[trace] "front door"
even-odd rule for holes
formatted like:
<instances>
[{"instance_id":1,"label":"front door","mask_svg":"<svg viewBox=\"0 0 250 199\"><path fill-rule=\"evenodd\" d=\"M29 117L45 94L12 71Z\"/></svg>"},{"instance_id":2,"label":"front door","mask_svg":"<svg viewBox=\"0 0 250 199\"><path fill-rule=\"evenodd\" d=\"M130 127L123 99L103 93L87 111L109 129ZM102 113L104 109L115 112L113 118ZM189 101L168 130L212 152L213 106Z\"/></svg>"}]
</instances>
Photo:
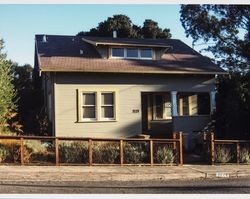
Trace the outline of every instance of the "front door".
<instances>
[{"instance_id":1,"label":"front door","mask_svg":"<svg viewBox=\"0 0 250 199\"><path fill-rule=\"evenodd\" d=\"M146 92L141 94L141 98L142 126L142 133L150 134L152 138L153 137L159 138L169 136L166 134L172 134L172 117L171 104L171 100L170 93L168 92L150 92L146 93Z\"/></svg>"}]
</instances>

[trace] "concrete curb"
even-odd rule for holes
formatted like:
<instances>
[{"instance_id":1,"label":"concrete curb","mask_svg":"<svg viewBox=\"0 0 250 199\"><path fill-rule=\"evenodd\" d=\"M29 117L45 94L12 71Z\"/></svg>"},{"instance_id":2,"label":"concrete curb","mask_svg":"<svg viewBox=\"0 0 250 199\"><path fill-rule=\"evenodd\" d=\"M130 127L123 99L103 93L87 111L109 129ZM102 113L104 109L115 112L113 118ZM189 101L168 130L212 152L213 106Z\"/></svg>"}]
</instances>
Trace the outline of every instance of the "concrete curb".
<instances>
[{"instance_id":1,"label":"concrete curb","mask_svg":"<svg viewBox=\"0 0 250 199\"><path fill-rule=\"evenodd\" d=\"M73 167L69 166L65 167L36 167L28 166L30 167L22 166L24 167L16 166L9 167L7 166L0 166L0 181L25 181L23 182L32 181L62 181L66 182L67 181L71 182L74 181L88 182L105 181L145 181L150 180L155 181L182 180L200 179L213 178L227 178L250 177L250 167L237 167L233 166L229 167L223 166L198 166L189 165L180 167L172 166L164 167L159 166L155 167L131 167L133 166L125 167L88 167L84 166L78 167Z\"/></svg>"}]
</instances>

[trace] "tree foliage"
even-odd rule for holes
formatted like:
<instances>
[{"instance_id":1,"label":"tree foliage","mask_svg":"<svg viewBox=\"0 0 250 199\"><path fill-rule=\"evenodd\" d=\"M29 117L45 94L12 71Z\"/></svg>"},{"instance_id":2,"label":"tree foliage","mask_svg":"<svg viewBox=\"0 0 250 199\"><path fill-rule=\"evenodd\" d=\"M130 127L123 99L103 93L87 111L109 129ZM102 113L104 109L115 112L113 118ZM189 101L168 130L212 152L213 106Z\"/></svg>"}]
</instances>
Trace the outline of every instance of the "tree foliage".
<instances>
[{"instance_id":1,"label":"tree foliage","mask_svg":"<svg viewBox=\"0 0 250 199\"><path fill-rule=\"evenodd\" d=\"M216 128L219 136L250 139L250 67L250 6L248 5L182 5L180 11L181 15L180 19L187 35L192 37L195 44L202 42L208 46L205 50L214 53L216 63L228 70L230 74L218 77L217 94L217 109L215 117L216 121Z\"/></svg>"},{"instance_id":2,"label":"tree foliage","mask_svg":"<svg viewBox=\"0 0 250 199\"><path fill-rule=\"evenodd\" d=\"M15 91L13 83L12 68L11 62L6 60L6 56L7 55L2 52L4 45L4 44L3 40L0 40L0 92L0 132L6 131L7 129L10 130L21 131L21 125L19 125L17 121L13 121L13 117L14 119L17 114L16 97L16 91Z\"/></svg>"},{"instance_id":3,"label":"tree foliage","mask_svg":"<svg viewBox=\"0 0 250 199\"><path fill-rule=\"evenodd\" d=\"M113 31L117 31L117 33L118 37L125 38L171 38L171 36L170 29L165 28L163 31L158 25L158 23L150 19L146 19L142 27L136 25L132 23L131 19L128 16L124 15L113 15L113 17L108 17L106 21L100 22L96 28L93 28L86 32L83 31L78 33L77 35L92 36L108 37L112 37Z\"/></svg>"},{"instance_id":4,"label":"tree foliage","mask_svg":"<svg viewBox=\"0 0 250 199\"><path fill-rule=\"evenodd\" d=\"M220 76L218 78L218 82L217 91L218 89L217 101L216 122L216 129L218 133L219 131L219 136L227 137L231 139L240 139L238 138L246 139L250 139L250 91L250 73L243 74L235 72L230 75Z\"/></svg>"},{"instance_id":5,"label":"tree foliage","mask_svg":"<svg viewBox=\"0 0 250 199\"><path fill-rule=\"evenodd\" d=\"M180 19L185 30L187 36L191 36L194 40L194 43L201 42L205 42L208 46L207 50L213 53L216 59L220 65L232 71L246 70L247 72L250 68L249 64L250 58L250 5L182 5L180 11L181 15Z\"/></svg>"}]
</instances>

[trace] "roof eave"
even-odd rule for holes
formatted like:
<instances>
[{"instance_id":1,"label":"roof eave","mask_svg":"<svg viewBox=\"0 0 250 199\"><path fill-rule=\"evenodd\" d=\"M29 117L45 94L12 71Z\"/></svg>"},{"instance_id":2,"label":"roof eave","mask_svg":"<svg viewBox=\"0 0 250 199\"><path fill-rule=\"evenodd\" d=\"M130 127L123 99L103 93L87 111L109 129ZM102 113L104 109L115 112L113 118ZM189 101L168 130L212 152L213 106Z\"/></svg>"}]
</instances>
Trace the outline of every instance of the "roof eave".
<instances>
[{"instance_id":1,"label":"roof eave","mask_svg":"<svg viewBox=\"0 0 250 199\"><path fill-rule=\"evenodd\" d=\"M95 46L102 45L117 46L130 46L145 47L153 47L166 48L170 48L173 46L165 45L159 45L155 44L157 45L147 44L142 44L128 43L124 43L120 42L122 43L110 42L97 42L93 41L83 38L81 39L86 42Z\"/></svg>"},{"instance_id":2,"label":"roof eave","mask_svg":"<svg viewBox=\"0 0 250 199\"><path fill-rule=\"evenodd\" d=\"M47 69L41 69L42 72L77 72L94 73L123 73L130 74L128 73L139 74L192 74L209 75L225 75L229 73L227 72L216 72L198 71L111 71L107 70L103 71L83 70L69 70Z\"/></svg>"}]
</instances>

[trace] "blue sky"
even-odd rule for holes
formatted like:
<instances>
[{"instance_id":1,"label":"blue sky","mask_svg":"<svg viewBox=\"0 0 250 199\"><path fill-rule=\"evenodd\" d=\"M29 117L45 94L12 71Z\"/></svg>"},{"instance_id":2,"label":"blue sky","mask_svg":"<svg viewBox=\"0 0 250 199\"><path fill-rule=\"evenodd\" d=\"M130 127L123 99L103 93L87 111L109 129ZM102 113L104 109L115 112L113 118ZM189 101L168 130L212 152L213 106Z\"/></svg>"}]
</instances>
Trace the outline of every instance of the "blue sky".
<instances>
[{"instance_id":1,"label":"blue sky","mask_svg":"<svg viewBox=\"0 0 250 199\"><path fill-rule=\"evenodd\" d=\"M74 5L43 5L29 5L25 4L21 5L8 5L0 4L0 37L4 39L5 43L5 51L7 52L8 58L20 64L28 63L33 65L34 49L34 38L35 34L46 34L69 35L74 35L82 30L86 31L93 27L95 27L102 21L115 14L124 14L130 17L133 23L137 25L142 25L145 19L152 19L158 22L159 26L162 28L170 28L173 38L180 39L191 46L192 42L192 38L186 38L185 35L184 30L179 19L180 17L179 11L180 7L179 5L104 5L97 4L93 5L86 4Z\"/></svg>"}]
</instances>

